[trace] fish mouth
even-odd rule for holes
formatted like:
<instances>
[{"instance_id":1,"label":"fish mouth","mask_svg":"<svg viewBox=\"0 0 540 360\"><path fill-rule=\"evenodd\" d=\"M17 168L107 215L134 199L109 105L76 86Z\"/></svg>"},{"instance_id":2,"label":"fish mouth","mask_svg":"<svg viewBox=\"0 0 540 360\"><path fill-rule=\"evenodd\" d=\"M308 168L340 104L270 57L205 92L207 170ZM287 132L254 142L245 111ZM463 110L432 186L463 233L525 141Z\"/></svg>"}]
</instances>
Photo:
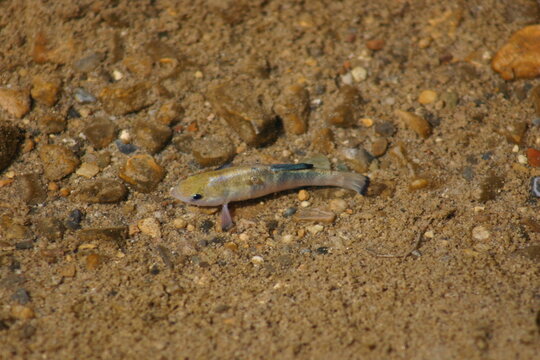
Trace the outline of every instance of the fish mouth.
<instances>
[{"instance_id":1,"label":"fish mouth","mask_svg":"<svg viewBox=\"0 0 540 360\"><path fill-rule=\"evenodd\" d=\"M190 202L188 201L187 201L186 197L182 196L178 190L177 187L172 187L170 190L170 195L175 198L182 201L186 202Z\"/></svg>"}]
</instances>

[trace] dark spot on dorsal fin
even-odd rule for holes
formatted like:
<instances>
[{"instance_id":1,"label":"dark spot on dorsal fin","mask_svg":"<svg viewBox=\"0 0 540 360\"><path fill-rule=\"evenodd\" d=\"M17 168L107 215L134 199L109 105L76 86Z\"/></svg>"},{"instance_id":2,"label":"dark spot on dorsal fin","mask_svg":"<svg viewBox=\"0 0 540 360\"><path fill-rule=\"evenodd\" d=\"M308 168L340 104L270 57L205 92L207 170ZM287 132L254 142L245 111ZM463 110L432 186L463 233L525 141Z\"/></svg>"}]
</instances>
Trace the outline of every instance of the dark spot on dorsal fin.
<instances>
[{"instance_id":1,"label":"dark spot on dorsal fin","mask_svg":"<svg viewBox=\"0 0 540 360\"><path fill-rule=\"evenodd\" d=\"M311 169L315 166L313 164L303 163L299 163L297 164L274 164L270 166L271 170L278 171L287 171L302 170Z\"/></svg>"}]
</instances>

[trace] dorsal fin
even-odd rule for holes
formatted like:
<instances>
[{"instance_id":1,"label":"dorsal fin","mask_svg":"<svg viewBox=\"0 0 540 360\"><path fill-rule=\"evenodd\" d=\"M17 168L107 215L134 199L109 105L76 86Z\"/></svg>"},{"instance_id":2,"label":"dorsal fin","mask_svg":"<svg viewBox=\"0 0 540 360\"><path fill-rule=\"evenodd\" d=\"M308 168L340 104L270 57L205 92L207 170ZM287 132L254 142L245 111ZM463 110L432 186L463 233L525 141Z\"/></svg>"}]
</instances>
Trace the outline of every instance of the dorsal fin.
<instances>
[{"instance_id":1,"label":"dorsal fin","mask_svg":"<svg viewBox=\"0 0 540 360\"><path fill-rule=\"evenodd\" d=\"M314 167L313 164L305 163L299 163L297 164L274 164L270 166L271 170L278 171L287 171L302 170L311 169Z\"/></svg>"}]
</instances>

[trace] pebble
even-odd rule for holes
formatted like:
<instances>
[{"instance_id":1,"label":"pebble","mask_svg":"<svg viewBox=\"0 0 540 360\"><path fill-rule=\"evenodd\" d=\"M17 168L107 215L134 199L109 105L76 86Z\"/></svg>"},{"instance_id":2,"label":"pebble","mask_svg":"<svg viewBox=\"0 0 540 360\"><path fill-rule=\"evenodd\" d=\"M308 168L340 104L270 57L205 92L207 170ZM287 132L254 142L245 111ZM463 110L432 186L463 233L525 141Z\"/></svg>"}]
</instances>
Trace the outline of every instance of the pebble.
<instances>
[{"instance_id":1,"label":"pebble","mask_svg":"<svg viewBox=\"0 0 540 360\"><path fill-rule=\"evenodd\" d=\"M175 218L172 223L173 227L177 229L184 229L187 225L187 221L182 218Z\"/></svg>"},{"instance_id":2,"label":"pebble","mask_svg":"<svg viewBox=\"0 0 540 360\"><path fill-rule=\"evenodd\" d=\"M309 192L303 189L299 191L298 195L298 199L301 201L309 200L310 196Z\"/></svg>"},{"instance_id":3,"label":"pebble","mask_svg":"<svg viewBox=\"0 0 540 360\"><path fill-rule=\"evenodd\" d=\"M331 129L327 128L323 128L321 129L317 129L313 134L311 143L315 150L324 154L332 153L335 147L334 140L334 135Z\"/></svg>"},{"instance_id":4,"label":"pebble","mask_svg":"<svg viewBox=\"0 0 540 360\"><path fill-rule=\"evenodd\" d=\"M79 241L84 243L88 242L88 243L97 241L112 242L119 246L123 245L127 236L128 232L128 228L125 226L120 226L118 227L90 228L77 231L76 236Z\"/></svg>"},{"instance_id":5,"label":"pebble","mask_svg":"<svg viewBox=\"0 0 540 360\"><path fill-rule=\"evenodd\" d=\"M457 105L459 100L459 95L455 92L451 91L447 91L441 95L441 100L446 108L450 109L454 109Z\"/></svg>"},{"instance_id":6,"label":"pebble","mask_svg":"<svg viewBox=\"0 0 540 360\"><path fill-rule=\"evenodd\" d=\"M346 201L342 199L332 199L329 204L330 210L337 214L343 213L347 208L347 206L348 206Z\"/></svg>"},{"instance_id":7,"label":"pebble","mask_svg":"<svg viewBox=\"0 0 540 360\"><path fill-rule=\"evenodd\" d=\"M484 202L491 200L494 200L498 195L500 190L504 185L504 178L493 173L489 173L483 180L480 186L479 201Z\"/></svg>"},{"instance_id":8,"label":"pebble","mask_svg":"<svg viewBox=\"0 0 540 360\"><path fill-rule=\"evenodd\" d=\"M59 133L65 130L67 121L65 117L58 114L49 114L38 117L38 126L41 132L45 134L50 134Z\"/></svg>"},{"instance_id":9,"label":"pebble","mask_svg":"<svg viewBox=\"0 0 540 360\"><path fill-rule=\"evenodd\" d=\"M231 128L237 133L244 142L251 146L260 146L269 143L277 137L278 133L278 125L276 117L260 103L260 99L254 87L250 82L245 80L241 81L229 82L222 83L209 89L207 96L209 101L217 115L223 117Z\"/></svg>"},{"instance_id":10,"label":"pebble","mask_svg":"<svg viewBox=\"0 0 540 360\"><path fill-rule=\"evenodd\" d=\"M120 152L124 154L130 154L138 150L138 147L133 144L128 143L124 143L124 142L120 140L116 140L115 143L115 144Z\"/></svg>"},{"instance_id":11,"label":"pebble","mask_svg":"<svg viewBox=\"0 0 540 360\"><path fill-rule=\"evenodd\" d=\"M369 128L369 127L373 126L374 122L373 119L369 118L363 118L359 121L361 121L362 125Z\"/></svg>"},{"instance_id":12,"label":"pebble","mask_svg":"<svg viewBox=\"0 0 540 360\"><path fill-rule=\"evenodd\" d=\"M62 221L57 218L53 217L46 217L38 220L36 224L36 230L38 235L44 237L50 242L54 242L62 240L66 229Z\"/></svg>"},{"instance_id":13,"label":"pebble","mask_svg":"<svg viewBox=\"0 0 540 360\"><path fill-rule=\"evenodd\" d=\"M522 144L528 125L526 121L517 120L498 131L501 135L505 136L506 140L510 143L519 145Z\"/></svg>"},{"instance_id":14,"label":"pebble","mask_svg":"<svg viewBox=\"0 0 540 360\"><path fill-rule=\"evenodd\" d=\"M132 73L138 75L143 78L147 77L151 74L152 70L152 60L150 56L140 54L136 56L129 56L125 57L122 61L123 65Z\"/></svg>"},{"instance_id":15,"label":"pebble","mask_svg":"<svg viewBox=\"0 0 540 360\"><path fill-rule=\"evenodd\" d=\"M431 104L437 100L437 94L435 91L431 90L425 90L420 93L420 94L418 98L418 102L423 105Z\"/></svg>"},{"instance_id":16,"label":"pebble","mask_svg":"<svg viewBox=\"0 0 540 360\"><path fill-rule=\"evenodd\" d=\"M538 198L540 198L540 176L536 176L531 178L531 191L532 195Z\"/></svg>"},{"instance_id":17,"label":"pebble","mask_svg":"<svg viewBox=\"0 0 540 360\"><path fill-rule=\"evenodd\" d=\"M351 74L355 82L360 82L366 79L367 77L367 71L365 68L358 66L356 67L355 67L351 70Z\"/></svg>"},{"instance_id":18,"label":"pebble","mask_svg":"<svg viewBox=\"0 0 540 360\"><path fill-rule=\"evenodd\" d=\"M18 147L22 139L22 134L20 130L15 126L6 123L5 125L0 124L0 173L11 164L14 160L17 154Z\"/></svg>"},{"instance_id":19,"label":"pebble","mask_svg":"<svg viewBox=\"0 0 540 360\"><path fill-rule=\"evenodd\" d=\"M310 206L312 204L308 201L302 201L300 204L301 207L305 208Z\"/></svg>"},{"instance_id":20,"label":"pebble","mask_svg":"<svg viewBox=\"0 0 540 360\"><path fill-rule=\"evenodd\" d=\"M371 50L378 51L376 50L381 50L385 45L385 41L381 39L372 39L374 40L370 40L366 41L366 47Z\"/></svg>"},{"instance_id":21,"label":"pebble","mask_svg":"<svg viewBox=\"0 0 540 360\"><path fill-rule=\"evenodd\" d=\"M486 240L490 238L490 232L487 230L485 226L479 225L480 226L475 226L472 230L472 237L476 240L482 241Z\"/></svg>"},{"instance_id":22,"label":"pebble","mask_svg":"<svg viewBox=\"0 0 540 360\"><path fill-rule=\"evenodd\" d=\"M534 148L528 148L527 151L527 157L529 165L533 167L540 167L540 150L538 150Z\"/></svg>"},{"instance_id":23,"label":"pebble","mask_svg":"<svg viewBox=\"0 0 540 360\"><path fill-rule=\"evenodd\" d=\"M395 110L395 115L399 118L405 123L407 127L414 131L420 136L425 139L431 135L432 131L431 124L427 120L420 116L410 112L399 110Z\"/></svg>"},{"instance_id":24,"label":"pebble","mask_svg":"<svg viewBox=\"0 0 540 360\"><path fill-rule=\"evenodd\" d=\"M76 199L79 201L93 204L94 203L117 203L125 199L128 193L126 186L122 183L118 181L109 179L101 179L90 182L81 185L81 189L77 192Z\"/></svg>"},{"instance_id":25,"label":"pebble","mask_svg":"<svg viewBox=\"0 0 540 360\"><path fill-rule=\"evenodd\" d=\"M136 224L141 232L146 235L150 236L154 238L160 238L161 236L161 232L160 223L154 218L146 218L141 220Z\"/></svg>"},{"instance_id":26,"label":"pebble","mask_svg":"<svg viewBox=\"0 0 540 360\"><path fill-rule=\"evenodd\" d=\"M63 277L71 278L75 276L76 272L76 267L73 263L69 263L64 265L59 268L59 274Z\"/></svg>"},{"instance_id":27,"label":"pebble","mask_svg":"<svg viewBox=\"0 0 540 360\"><path fill-rule=\"evenodd\" d=\"M83 132L86 137L95 149L100 149L104 148L110 144L114 139L116 135L117 130L115 124L111 121L105 118L101 117L97 117L90 120L91 121L85 128Z\"/></svg>"},{"instance_id":28,"label":"pebble","mask_svg":"<svg viewBox=\"0 0 540 360\"><path fill-rule=\"evenodd\" d=\"M136 155L129 158L120 170L119 175L121 179L133 186L134 189L139 192L146 193L153 191L165 176L165 170L160 165L156 163L152 156L144 154Z\"/></svg>"},{"instance_id":29,"label":"pebble","mask_svg":"<svg viewBox=\"0 0 540 360\"><path fill-rule=\"evenodd\" d=\"M285 210L284 209L283 214L282 212L283 217L289 217L293 215L297 212L297 208L291 207L290 207Z\"/></svg>"},{"instance_id":30,"label":"pebble","mask_svg":"<svg viewBox=\"0 0 540 360\"><path fill-rule=\"evenodd\" d=\"M520 153L517 157L519 163L522 164L527 164L528 162L527 156L521 154Z\"/></svg>"},{"instance_id":31,"label":"pebble","mask_svg":"<svg viewBox=\"0 0 540 360\"><path fill-rule=\"evenodd\" d=\"M263 263L264 261L264 259L260 256L254 256L251 258L251 262L255 265L259 265Z\"/></svg>"},{"instance_id":32,"label":"pebble","mask_svg":"<svg viewBox=\"0 0 540 360\"><path fill-rule=\"evenodd\" d=\"M337 95L336 101L337 105L327 111L325 115L328 124L340 127L350 127L355 125L357 117L356 116L360 106L362 98L361 97L358 89L352 86L346 85L341 87Z\"/></svg>"},{"instance_id":33,"label":"pebble","mask_svg":"<svg viewBox=\"0 0 540 360\"><path fill-rule=\"evenodd\" d=\"M45 105L51 107L55 105L58 100L58 94L60 90L61 82L59 79L53 78L48 78L41 76L35 76L32 81L31 95L33 99L37 102Z\"/></svg>"},{"instance_id":34,"label":"pebble","mask_svg":"<svg viewBox=\"0 0 540 360\"><path fill-rule=\"evenodd\" d=\"M69 213L67 218L65 222L66 227L70 229L71 230L76 230L80 228L80 221L81 223L83 217L83 213L78 209L74 209Z\"/></svg>"},{"instance_id":35,"label":"pebble","mask_svg":"<svg viewBox=\"0 0 540 360\"><path fill-rule=\"evenodd\" d=\"M74 172L81 162L70 149L62 145L43 145L39 151L39 155L44 171L45 177L49 180L55 181L63 178Z\"/></svg>"},{"instance_id":36,"label":"pebble","mask_svg":"<svg viewBox=\"0 0 540 360\"><path fill-rule=\"evenodd\" d=\"M91 178L98 174L99 170L100 170L98 165L94 163L89 163L85 162L81 164L81 166L76 170L76 174L90 179Z\"/></svg>"},{"instance_id":37,"label":"pebble","mask_svg":"<svg viewBox=\"0 0 540 360\"><path fill-rule=\"evenodd\" d=\"M379 137L374 141L373 142L371 146L371 154L376 157L379 157L384 155L385 154L388 147L388 141L387 139L383 137Z\"/></svg>"},{"instance_id":38,"label":"pebble","mask_svg":"<svg viewBox=\"0 0 540 360\"><path fill-rule=\"evenodd\" d=\"M417 177L419 178L415 178L410 182L409 187L410 190L416 190L423 189L429 186L429 180L426 180L428 179Z\"/></svg>"},{"instance_id":39,"label":"pebble","mask_svg":"<svg viewBox=\"0 0 540 360\"><path fill-rule=\"evenodd\" d=\"M514 33L510 38L507 43L502 46L493 58L491 65L493 69L499 73L504 80L511 80L515 78L533 78L540 75L540 43L538 40L540 37L540 25L531 25L523 28Z\"/></svg>"},{"instance_id":40,"label":"pebble","mask_svg":"<svg viewBox=\"0 0 540 360\"><path fill-rule=\"evenodd\" d=\"M29 205L35 205L43 202L47 199L47 194L45 190L40 181L40 177L36 174L25 174L17 178L18 188L18 192L23 200Z\"/></svg>"},{"instance_id":41,"label":"pebble","mask_svg":"<svg viewBox=\"0 0 540 360\"><path fill-rule=\"evenodd\" d=\"M15 318L16 319L22 320L26 320L31 319L35 317L35 313L33 309L29 307L22 305L13 305L11 309L11 316Z\"/></svg>"},{"instance_id":42,"label":"pebble","mask_svg":"<svg viewBox=\"0 0 540 360\"><path fill-rule=\"evenodd\" d=\"M215 166L220 166L231 162L236 153L235 148L231 140L223 136L210 136L210 137L198 140L192 141L192 151L194 158L198 164L204 167Z\"/></svg>"},{"instance_id":43,"label":"pebble","mask_svg":"<svg viewBox=\"0 0 540 360\"><path fill-rule=\"evenodd\" d=\"M1 88L0 91L0 108L4 109L8 113L18 118L21 118L29 112L31 104L30 98L28 90L21 90Z\"/></svg>"},{"instance_id":44,"label":"pebble","mask_svg":"<svg viewBox=\"0 0 540 360\"><path fill-rule=\"evenodd\" d=\"M130 86L119 86L115 85L106 87L101 90L99 97L106 112L110 114L119 116L138 111L148 106L152 105L154 101L151 93L152 85L148 82L140 82Z\"/></svg>"},{"instance_id":45,"label":"pebble","mask_svg":"<svg viewBox=\"0 0 540 360\"><path fill-rule=\"evenodd\" d=\"M74 97L77 102L81 104L88 104L96 102L96 97L83 88L74 88Z\"/></svg>"},{"instance_id":46,"label":"pebble","mask_svg":"<svg viewBox=\"0 0 540 360\"><path fill-rule=\"evenodd\" d=\"M171 101L163 104L160 108L156 116L156 122L166 126L170 126L175 124L180 121L181 116L183 115L184 111L183 107L175 101Z\"/></svg>"},{"instance_id":47,"label":"pebble","mask_svg":"<svg viewBox=\"0 0 540 360\"><path fill-rule=\"evenodd\" d=\"M363 148L343 148L340 152L341 156L347 164L349 166L355 171L360 173L364 173L368 171L370 165L373 160L373 156Z\"/></svg>"},{"instance_id":48,"label":"pebble","mask_svg":"<svg viewBox=\"0 0 540 360\"><path fill-rule=\"evenodd\" d=\"M375 133L381 136L386 137L390 137L395 134L396 130L396 129L395 125L391 122L387 121L383 121L381 122L377 122L374 127Z\"/></svg>"},{"instance_id":49,"label":"pebble","mask_svg":"<svg viewBox=\"0 0 540 360\"><path fill-rule=\"evenodd\" d=\"M89 270L96 270L99 266L100 265L102 260L99 254L93 253L86 256L86 268Z\"/></svg>"},{"instance_id":50,"label":"pebble","mask_svg":"<svg viewBox=\"0 0 540 360\"><path fill-rule=\"evenodd\" d=\"M148 121L139 121L135 123L134 134L134 143L138 146L146 149L151 154L155 154L162 150L170 140L172 136L172 130L168 126Z\"/></svg>"},{"instance_id":51,"label":"pebble","mask_svg":"<svg viewBox=\"0 0 540 360\"><path fill-rule=\"evenodd\" d=\"M105 57L104 53L97 52L93 52L88 55L74 61L73 66L74 70L85 73L93 70L103 61Z\"/></svg>"},{"instance_id":52,"label":"pebble","mask_svg":"<svg viewBox=\"0 0 540 360\"><path fill-rule=\"evenodd\" d=\"M295 84L285 88L280 96L274 109L277 114L281 117L284 127L286 133L290 134L299 135L305 133L308 127L308 122L310 114L310 99L309 92L301 85Z\"/></svg>"},{"instance_id":53,"label":"pebble","mask_svg":"<svg viewBox=\"0 0 540 360\"><path fill-rule=\"evenodd\" d=\"M31 301L30 296L27 290L23 288L18 288L11 297L11 299L17 302L18 304L23 305L27 304Z\"/></svg>"},{"instance_id":54,"label":"pebble","mask_svg":"<svg viewBox=\"0 0 540 360\"><path fill-rule=\"evenodd\" d=\"M314 225L306 227L306 230L312 234L315 235L322 231L325 228L321 225L317 224L315 225Z\"/></svg>"},{"instance_id":55,"label":"pebble","mask_svg":"<svg viewBox=\"0 0 540 360\"><path fill-rule=\"evenodd\" d=\"M336 218L336 214L330 211L326 211L318 208L313 208L309 209L303 208L298 211L295 215L295 220L300 221L310 222L333 223Z\"/></svg>"}]
</instances>

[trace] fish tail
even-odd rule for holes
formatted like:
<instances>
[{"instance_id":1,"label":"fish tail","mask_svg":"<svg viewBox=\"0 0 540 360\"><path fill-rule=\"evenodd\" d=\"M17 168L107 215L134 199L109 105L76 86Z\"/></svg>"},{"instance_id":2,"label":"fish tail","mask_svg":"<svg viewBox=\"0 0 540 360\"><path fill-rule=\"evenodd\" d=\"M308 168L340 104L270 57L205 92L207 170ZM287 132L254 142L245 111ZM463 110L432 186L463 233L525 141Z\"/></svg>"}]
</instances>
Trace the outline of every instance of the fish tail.
<instances>
[{"instance_id":1,"label":"fish tail","mask_svg":"<svg viewBox=\"0 0 540 360\"><path fill-rule=\"evenodd\" d=\"M356 191L360 194L364 195L367 188L369 184L369 177L360 174L349 172L339 173L339 178L340 186L344 188Z\"/></svg>"}]
</instances>

